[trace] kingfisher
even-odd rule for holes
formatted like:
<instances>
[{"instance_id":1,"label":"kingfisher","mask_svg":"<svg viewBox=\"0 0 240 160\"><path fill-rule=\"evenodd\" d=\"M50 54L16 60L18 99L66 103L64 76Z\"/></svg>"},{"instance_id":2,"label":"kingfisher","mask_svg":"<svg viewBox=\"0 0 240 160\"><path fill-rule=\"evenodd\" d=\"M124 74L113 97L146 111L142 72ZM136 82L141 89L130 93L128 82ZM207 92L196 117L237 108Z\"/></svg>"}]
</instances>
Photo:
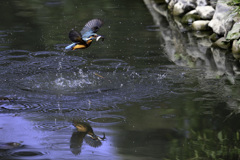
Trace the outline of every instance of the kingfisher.
<instances>
[{"instance_id":1,"label":"kingfisher","mask_svg":"<svg viewBox=\"0 0 240 160\"><path fill-rule=\"evenodd\" d=\"M80 34L78 31L72 30L69 32L69 38L73 43L69 45L66 47L64 48L67 50L84 49L90 46L93 40L95 40L97 41L101 39L104 40L104 36L100 35L97 34L97 32L101 27L103 24L103 22L99 19L93 19L89 21L88 21L80 32Z\"/></svg>"}]
</instances>

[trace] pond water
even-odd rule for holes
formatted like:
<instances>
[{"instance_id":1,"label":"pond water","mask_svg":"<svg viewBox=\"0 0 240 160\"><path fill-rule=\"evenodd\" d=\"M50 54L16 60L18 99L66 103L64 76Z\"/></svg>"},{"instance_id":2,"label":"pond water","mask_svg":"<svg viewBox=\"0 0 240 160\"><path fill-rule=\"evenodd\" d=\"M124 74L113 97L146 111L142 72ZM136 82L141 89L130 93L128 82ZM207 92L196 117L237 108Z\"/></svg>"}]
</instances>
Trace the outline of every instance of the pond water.
<instances>
[{"instance_id":1,"label":"pond water","mask_svg":"<svg viewBox=\"0 0 240 160\"><path fill-rule=\"evenodd\" d=\"M205 39L195 33L177 29L174 21L166 11L165 16L151 10L148 5L148 1L106 0L99 1L75 0L41 0L29 1L12 0L0 2L1 23L0 30L0 98L0 159L49 160L64 159L68 160L81 159L132 159L152 159L239 159L238 153L240 152L239 137L239 94L240 80L238 75L239 71L239 64L228 51L212 48L204 43ZM74 28L80 31L86 22L94 18L101 18L105 23L98 33L106 37L103 42L94 42L89 48L75 51L65 51L64 48L71 43L68 37L69 31ZM78 146L73 149L71 144L76 134L76 129L72 124L73 120L90 124L95 134L101 137L104 133L106 137L97 147L88 143L87 136L76 142Z\"/></svg>"}]
</instances>

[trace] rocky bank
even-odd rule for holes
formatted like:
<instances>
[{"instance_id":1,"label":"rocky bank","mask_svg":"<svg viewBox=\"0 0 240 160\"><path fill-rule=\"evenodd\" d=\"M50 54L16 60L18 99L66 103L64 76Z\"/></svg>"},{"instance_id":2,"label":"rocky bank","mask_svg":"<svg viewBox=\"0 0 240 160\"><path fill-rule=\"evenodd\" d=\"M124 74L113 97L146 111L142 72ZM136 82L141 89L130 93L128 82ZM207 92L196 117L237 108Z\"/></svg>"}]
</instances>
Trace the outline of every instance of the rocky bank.
<instances>
[{"instance_id":1,"label":"rocky bank","mask_svg":"<svg viewBox=\"0 0 240 160\"><path fill-rule=\"evenodd\" d=\"M184 66L192 68L200 68L204 70L204 73L199 77L200 81L206 79L225 78L233 84L235 83L235 79L240 75L240 53L239 49L240 37L239 33L240 27L240 23L238 20L237 14L233 11L233 7L227 5L227 2L214 1L198 0L143 0L153 18L154 24L147 27L147 30L153 32L157 35L159 35L159 41L164 50L164 54L168 57L169 60L180 66Z\"/></svg>"},{"instance_id":2,"label":"rocky bank","mask_svg":"<svg viewBox=\"0 0 240 160\"><path fill-rule=\"evenodd\" d=\"M240 16L234 11L235 7L228 5L229 0L154 0L155 6L154 8L157 10L159 5L166 4L168 9L174 17L178 17L180 25L187 24L192 30L197 31L212 31L213 34L210 37L213 46L217 46L223 49L230 49L234 55L235 58L240 59Z\"/></svg>"}]
</instances>

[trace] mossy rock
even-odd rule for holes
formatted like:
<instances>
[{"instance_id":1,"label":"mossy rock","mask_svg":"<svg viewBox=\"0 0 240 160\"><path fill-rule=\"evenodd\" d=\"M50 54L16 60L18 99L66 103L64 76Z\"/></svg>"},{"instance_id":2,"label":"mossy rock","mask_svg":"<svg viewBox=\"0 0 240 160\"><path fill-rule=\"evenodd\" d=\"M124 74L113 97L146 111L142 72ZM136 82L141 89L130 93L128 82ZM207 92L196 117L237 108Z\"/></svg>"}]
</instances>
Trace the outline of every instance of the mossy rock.
<instances>
[{"instance_id":1,"label":"mossy rock","mask_svg":"<svg viewBox=\"0 0 240 160\"><path fill-rule=\"evenodd\" d=\"M226 39L228 40L232 40L239 39L240 37L240 23L238 22L239 23L235 23L232 28L228 33Z\"/></svg>"},{"instance_id":2,"label":"mossy rock","mask_svg":"<svg viewBox=\"0 0 240 160\"><path fill-rule=\"evenodd\" d=\"M232 46L232 51L233 55L236 59L240 59L240 40L234 40Z\"/></svg>"},{"instance_id":3,"label":"mossy rock","mask_svg":"<svg viewBox=\"0 0 240 160\"><path fill-rule=\"evenodd\" d=\"M216 42L220 37L218 34L214 33L213 34L209 36L209 40L212 42Z\"/></svg>"},{"instance_id":4,"label":"mossy rock","mask_svg":"<svg viewBox=\"0 0 240 160\"><path fill-rule=\"evenodd\" d=\"M214 47L218 47L224 49L228 49L230 46L230 42L228 41L223 37L221 38L220 38L215 42L213 44Z\"/></svg>"},{"instance_id":5,"label":"mossy rock","mask_svg":"<svg viewBox=\"0 0 240 160\"><path fill-rule=\"evenodd\" d=\"M192 24L194 21L199 20L202 18L198 15L194 14L187 14L185 15L184 15L181 21L183 24Z\"/></svg>"}]
</instances>

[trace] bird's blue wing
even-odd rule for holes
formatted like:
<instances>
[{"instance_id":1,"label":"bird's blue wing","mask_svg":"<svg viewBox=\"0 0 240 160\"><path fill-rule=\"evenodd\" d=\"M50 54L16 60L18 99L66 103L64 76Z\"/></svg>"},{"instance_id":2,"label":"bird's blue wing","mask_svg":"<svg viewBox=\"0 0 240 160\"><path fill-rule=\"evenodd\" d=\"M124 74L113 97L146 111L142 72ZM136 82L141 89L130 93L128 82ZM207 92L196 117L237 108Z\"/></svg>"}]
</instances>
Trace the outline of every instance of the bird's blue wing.
<instances>
[{"instance_id":1,"label":"bird's blue wing","mask_svg":"<svg viewBox=\"0 0 240 160\"><path fill-rule=\"evenodd\" d=\"M95 33L100 29L103 24L103 22L99 19L93 19L91 20L85 24L85 25L81 31L82 38L87 38Z\"/></svg>"}]
</instances>

